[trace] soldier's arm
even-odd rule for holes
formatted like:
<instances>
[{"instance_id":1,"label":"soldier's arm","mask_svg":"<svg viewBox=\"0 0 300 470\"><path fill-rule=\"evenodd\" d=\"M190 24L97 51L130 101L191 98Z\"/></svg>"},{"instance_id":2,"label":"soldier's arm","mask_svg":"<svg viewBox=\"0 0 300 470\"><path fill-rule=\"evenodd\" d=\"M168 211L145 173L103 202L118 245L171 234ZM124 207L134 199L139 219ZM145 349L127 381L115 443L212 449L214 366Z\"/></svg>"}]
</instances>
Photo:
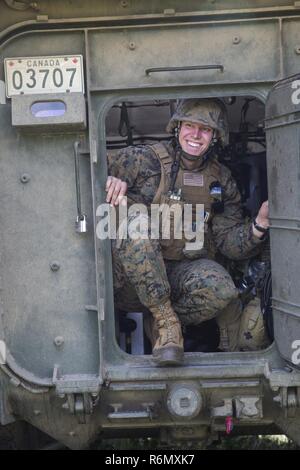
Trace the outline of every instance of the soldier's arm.
<instances>
[{"instance_id":1,"label":"soldier's arm","mask_svg":"<svg viewBox=\"0 0 300 470\"><path fill-rule=\"evenodd\" d=\"M244 220L242 213L241 198L237 186L228 169L224 167L222 173L222 179L221 183L224 193L224 212L220 214L216 214L213 219L212 228L214 240L217 247L223 255L231 259L245 259L254 256L260 252L263 239L262 234L253 229L252 221L248 220Z\"/></svg>"},{"instance_id":2,"label":"soldier's arm","mask_svg":"<svg viewBox=\"0 0 300 470\"><path fill-rule=\"evenodd\" d=\"M138 153L134 147L129 147L120 151L115 155L109 153L107 157L108 163L108 177L106 183L106 190L107 194L106 198L106 202L116 205L118 205L122 198L127 194L127 190L133 187L138 175L139 171L140 162Z\"/></svg>"}]
</instances>

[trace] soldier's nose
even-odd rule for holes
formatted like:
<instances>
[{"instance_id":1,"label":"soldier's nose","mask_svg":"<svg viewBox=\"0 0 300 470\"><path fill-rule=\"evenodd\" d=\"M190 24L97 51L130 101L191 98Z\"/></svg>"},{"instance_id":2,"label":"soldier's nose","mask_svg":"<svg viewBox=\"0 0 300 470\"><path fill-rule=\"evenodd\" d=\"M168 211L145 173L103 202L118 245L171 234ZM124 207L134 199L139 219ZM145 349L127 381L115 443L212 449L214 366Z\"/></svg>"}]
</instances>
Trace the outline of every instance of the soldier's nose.
<instances>
[{"instance_id":1,"label":"soldier's nose","mask_svg":"<svg viewBox=\"0 0 300 470\"><path fill-rule=\"evenodd\" d=\"M194 129L192 134L195 139L196 139L200 138L201 134L201 129L197 128Z\"/></svg>"}]
</instances>

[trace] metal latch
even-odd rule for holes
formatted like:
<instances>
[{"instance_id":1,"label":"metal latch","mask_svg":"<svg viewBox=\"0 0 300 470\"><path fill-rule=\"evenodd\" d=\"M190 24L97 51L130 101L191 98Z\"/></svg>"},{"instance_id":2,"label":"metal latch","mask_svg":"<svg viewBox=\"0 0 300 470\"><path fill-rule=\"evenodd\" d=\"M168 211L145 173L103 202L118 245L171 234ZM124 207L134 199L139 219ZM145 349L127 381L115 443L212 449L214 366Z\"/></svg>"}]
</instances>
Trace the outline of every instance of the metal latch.
<instances>
[{"instance_id":1,"label":"metal latch","mask_svg":"<svg viewBox=\"0 0 300 470\"><path fill-rule=\"evenodd\" d=\"M75 228L76 232L81 233L86 233L87 231L87 220L86 215L82 213L81 201L80 180L80 176L79 153L80 142L76 141L74 144L74 151L75 173L76 196L77 202L77 215L75 223Z\"/></svg>"}]
</instances>

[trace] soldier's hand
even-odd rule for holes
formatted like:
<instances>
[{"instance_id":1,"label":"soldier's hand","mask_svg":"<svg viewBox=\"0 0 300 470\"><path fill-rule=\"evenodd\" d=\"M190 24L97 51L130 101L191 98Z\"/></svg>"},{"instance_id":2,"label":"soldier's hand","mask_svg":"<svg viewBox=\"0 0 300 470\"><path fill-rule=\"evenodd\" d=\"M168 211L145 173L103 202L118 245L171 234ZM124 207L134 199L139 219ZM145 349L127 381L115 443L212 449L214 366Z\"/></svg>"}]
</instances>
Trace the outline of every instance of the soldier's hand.
<instances>
[{"instance_id":1,"label":"soldier's hand","mask_svg":"<svg viewBox=\"0 0 300 470\"><path fill-rule=\"evenodd\" d=\"M265 201L261 206L255 220L258 225L263 228L268 229L270 225L269 220L269 212L268 201ZM262 234L264 233L257 231L253 225L253 229L254 235L255 235L260 238L264 235Z\"/></svg>"},{"instance_id":2,"label":"soldier's hand","mask_svg":"<svg viewBox=\"0 0 300 470\"><path fill-rule=\"evenodd\" d=\"M107 193L106 200L109 203L116 206L121 202L122 198L126 195L127 191L127 183L118 178L112 176L108 176L106 183L106 187L105 189Z\"/></svg>"},{"instance_id":3,"label":"soldier's hand","mask_svg":"<svg viewBox=\"0 0 300 470\"><path fill-rule=\"evenodd\" d=\"M261 206L257 216L256 219L257 224L265 228L268 228L270 224L269 221L269 212L268 201L265 201Z\"/></svg>"}]
</instances>

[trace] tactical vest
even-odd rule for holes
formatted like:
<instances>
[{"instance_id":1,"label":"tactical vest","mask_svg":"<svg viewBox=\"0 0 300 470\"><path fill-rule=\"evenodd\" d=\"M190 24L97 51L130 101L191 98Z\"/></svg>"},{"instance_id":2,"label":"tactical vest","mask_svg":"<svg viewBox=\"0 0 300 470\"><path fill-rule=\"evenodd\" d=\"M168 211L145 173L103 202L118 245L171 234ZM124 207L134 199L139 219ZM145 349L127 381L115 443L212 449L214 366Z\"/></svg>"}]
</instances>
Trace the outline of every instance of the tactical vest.
<instances>
[{"instance_id":1,"label":"tactical vest","mask_svg":"<svg viewBox=\"0 0 300 470\"><path fill-rule=\"evenodd\" d=\"M163 144L158 143L149 146L154 152L160 161L161 167L161 178L159 186L152 202L154 204L167 204L171 206L178 203L183 208L184 203L193 204L193 213L197 204L204 204L204 210L206 215L206 219L211 219L213 215L212 212L212 205L214 200L210 193L210 185L215 182L220 182L221 172L221 166L216 158L212 158L203 169L193 171L184 169L180 167L177 176L175 184L175 189L181 189L182 193L181 199L177 201L170 198L169 192L171 168L173 162L173 158ZM172 212L171 210L171 237L167 240L163 240L160 236L160 241L163 257L170 260L179 260L189 256L185 250L187 240L182 232L182 239L174 239L172 231L173 227ZM216 251L213 245L211 231L208 223L206 223L204 241L204 248L195 256L190 256L194 258L201 257L213 258Z\"/></svg>"}]
</instances>

